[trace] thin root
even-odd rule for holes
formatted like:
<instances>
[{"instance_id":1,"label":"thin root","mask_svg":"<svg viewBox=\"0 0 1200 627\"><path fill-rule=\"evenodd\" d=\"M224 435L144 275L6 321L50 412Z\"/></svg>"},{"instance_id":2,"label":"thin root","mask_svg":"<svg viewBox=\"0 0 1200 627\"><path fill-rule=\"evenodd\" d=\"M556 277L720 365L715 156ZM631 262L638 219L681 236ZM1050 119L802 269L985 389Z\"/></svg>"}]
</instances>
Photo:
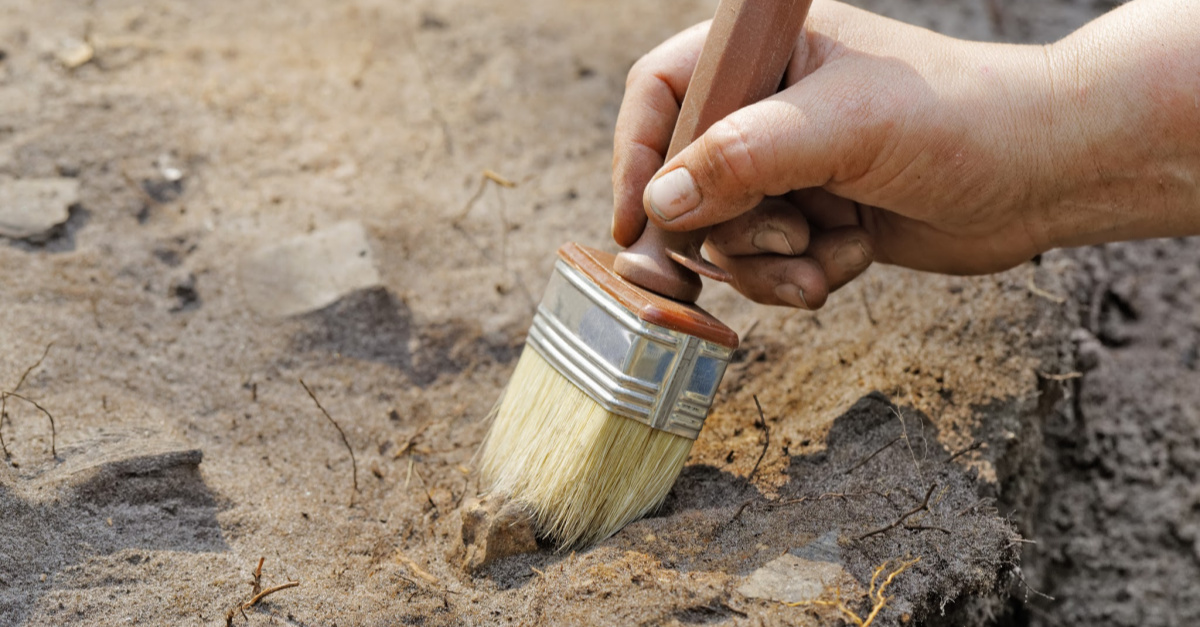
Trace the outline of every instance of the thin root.
<instances>
[{"instance_id":1,"label":"thin root","mask_svg":"<svg viewBox=\"0 0 1200 627\"><path fill-rule=\"evenodd\" d=\"M770 430L768 425L761 405L756 394L753 399L759 415L759 423L765 434L765 441L762 450L751 471L747 476L747 483L752 482L755 475L768 450L770 443Z\"/></svg>"},{"instance_id":2,"label":"thin root","mask_svg":"<svg viewBox=\"0 0 1200 627\"><path fill-rule=\"evenodd\" d=\"M870 611L865 618L847 606L841 597L841 589L837 588L835 599L831 601L821 599L784 604L790 607L808 606L813 607L826 607L836 609L849 621L858 627L870 627L889 601L893 598L885 595L886 588L893 583L895 578L922 559L918 558L902 562L887 574L881 582L880 577L888 567L892 560L885 562L876 568L872 576L869 590L866 596L871 605Z\"/></svg>"},{"instance_id":3,"label":"thin root","mask_svg":"<svg viewBox=\"0 0 1200 627\"><path fill-rule=\"evenodd\" d=\"M351 495L350 504L352 507L354 503L354 494L359 491L357 479L357 464L354 452L343 429L332 417L321 404L316 395L302 379L298 379L300 383L319 409L338 432L350 456L352 463L353 491Z\"/></svg>"},{"instance_id":4,"label":"thin root","mask_svg":"<svg viewBox=\"0 0 1200 627\"><path fill-rule=\"evenodd\" d=\"M28 403L46 415L50 423L51 429L51 452L53 457L57 458L56 445L56 424L53 415L46 409L38 403L29 398L15 392L0 392L0 398L13 397Z\"/></svg>"},{"instance_id":5,"label":"thin root","mask_svg":"<svg viewBox=\"0 0 1200 627\"><path fill-rule=\"evenodd\" d=\"M7 396L13 396L32 404L48 416L51 426L51 448L53 457L57 457L56 450L56 426L53 416L38 404L18 394L27 377L43 363L54 343L50 342L46 346L38 360L24 371L16 384L10 392L0 391L0 450L3 454L5 460L11 459L11 454L3 437L3 424L6 420L10 420L7 410Z\"/></svg>"}]
</instances>

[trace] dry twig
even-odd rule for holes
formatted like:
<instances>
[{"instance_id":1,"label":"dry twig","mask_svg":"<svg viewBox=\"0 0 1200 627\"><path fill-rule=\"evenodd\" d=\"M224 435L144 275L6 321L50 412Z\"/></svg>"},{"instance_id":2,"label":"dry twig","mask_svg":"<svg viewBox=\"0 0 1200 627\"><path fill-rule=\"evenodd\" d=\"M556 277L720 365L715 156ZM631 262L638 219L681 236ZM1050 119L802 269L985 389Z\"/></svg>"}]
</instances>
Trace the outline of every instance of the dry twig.
<instances>
[{"instance_id":1,"label":"dry twig","mask_svg":"<svg viewBox=\"0 0 1200 627\"><path fill-rule=\"evenodd\" d=\"M982 448L986 444L982 441L977 441L970 445L952 454L946 461L949 462L969 452Z\"/></svg>"},{"instance_id":2,"label":"dry twig","mask_svg":"<svg viewBox=\"0 0 1200 627\"><path fill-rule=\"evenodd\" d=\"M55 445L56 435L56 427L53 417L39 405L17 394L28 376L43 363L54 343L49 342L38 360L24 371L11 392L0 392L0 449L3 453L6 460L12 459L3 436L3 423L9 419L7 411L7 396L13 396L25 400L44 412L50 419L52 434L51 444L52 448L52 455L56 457L56 449Z\"/></svg>"},{"instance_id":3,"label":"dry twig","mask_svg":"<svg viewBox=\"0 0 1200 627\"><path fill-rule=\"evenodd\" d=\"M1049 292L1037 286L1032 276L1030 276L1027 282L1027 287L1031 293L1057 304L1064 304L1067 299L1063 296Z\"/></svg>"},{"instance_id":4,"label":"dry twig","mask_svg":"<svg viewBox=\"0 0 1200 627\"><path fill-rule=\"evenodd\" d=\"M482 172L477 187L457 215L451 220L451 224L454 228L459 229L462 222L472 210L475 204L482 196L487 187L488 181L501 187L510 189L516 187L517 183L497 173L490 169L485 168Z\"/></svg>"},{"instance_id":5,"label":"dry twig","mask_svg":"<svg viewBox=\"0 0 1200 627\"><path fill-rule=\"evenodd\" d=\"M757 471L767 452L770 442L770 430L767 424L763 410L756 394L753 399L759 415L759 423L765 434L765 441L761 452L751 471L747 477L747 483L752 482Z\"/></svg>"},{"instance_id":6,"label":"dry twig","mask_svg":"<svg viewBox=\"0 0 1200 627\"><path fill-rule=\"evenodd\" d=\"M395 560L404 566L411 574L432 585L440 586L440 580L434 575L430 573L406 555L401 550L397 549L393 556Z\"/></svg>"},{"instance_id":7,"label":"dry twig","mask_svg":"<svg viewBox=\"0 0 1200 627\"><path fill-rule=\"evenodd\" d=\"M923 511L928 511L930 498L937 487L937 483L933 483L929 488L920 505L904 513L895 521L884 527L874 530L862 535L854 540L861 541L870 537L884 533L902 525L907 520L911 517Z\"/></svg>"},{"instance_id":8,"label":"dry twig","mask_svg":"<svg viewBox=\"0 0 1200 627\"><path fill-rule=\"evenodd\" d=\"M746 500L742 503L740 505L733 515L722 527L727 526L731 524L739 518L742 513L746 510L748 506L756 500L755 498L751 498Z\"/></svg>"},{"instance_id":9,"label":"dry twig","mask_svg":"<svg viewBox=\"0 0 1200 627\"><path fill-rule=\"evenodd\" d=\"M1037 371L1037 374L1041 377L1048 380L1061 382L1080 378L1084 375L1080 372L1074 371L1060 374L1048 373Z\"/></svg>"},{"instance_id":10,"label":"dry twig","mask_svg":"<svg viewBox=\"0 0 1200 627\"><path fill-rule=\"evenodd\" d=\"M354 494L359 491L357 479L357 464L354 452L343 429L324 408L314 393L302 379L298 379L301 385L312 399L318 408L328 420L337 430L345 446L349 453L352 463L353 491L350 502L351 506L354 504Z\"/></svg>"},{"instance_id":11,"label":"dry twig","mask_svg":"<svg viewBox=\"0 0 1200 627\"><path fill-rule=\"evenodd\" d=\"M38 403L29 398L15 392L0 392L0 398L13 397L26 402L30 404L47 416L51 426L51 448L52 456L57 458L56 447L56 425L54 417L51 413Z\"/></svg>"},{"instance_id":12,"label":"dry twig","mask_svg":"<svg viewBox=\"0 0 1200 627\"><path fill-rule=\"evenodd\" d=\"M253 588L251 599L235 606L226 612L226 627L232 627L235 616L240 613L246 619L245 611L261 602L265 597L282 590L299 586L300 582L293 580L263 590L261 586L262 567L266 557L262 557L259 561L253 575L253 580L251 584Z\"/></svg>"},{"instance_id":13,"label":"dry twig","mask_svg":"<svg viewBox=\"0 0 1200 627\"><path fill-rule=\"evenodd\" d=\"M262 589L261 585L262 567L265 561L265 557L261 557L253 574L253 579L251 583L252 589L252 597L256 596L261 593Z\"/></svg>"},{"instance_id":14,"label":"dry twig","mask_svg":"<svg viewBox=\"0 0 1200 627\"><path fill-rule=\"evenodd\" d=\"M867 282L861 282L859 291L864 307L867 319L872 327L878 326L878 323L873 314L869 300L867 296Z\"/></svg>"},{"instance_id":15,"label":"dry twig","mask_svg":"<svg viewBox=\"0 0 1200 627\"><path fill-rule=\"evenodd\" d=\"M409 452L415 445L418 438L433 424L433 420L430 419L416 429L400 446L392 459L399 459Z\"/></svg>"},{"instance_id":16,"label":"dry twig","mask_svg":"<svg viewBox=\"0 0 1200 627\"><path fill-rule=\"evenodd\" d=\"M895 438L875 451L859 462L844 471L843 474L849 474L866 464L872 459L907 436L902 435Z\"/></svg>"},{"instance_id":17,"label":"dry twig","mask_svg":"<svg viewBox=\"0 0 1200 627\"><path fill-rule=\"evenodd\" d=\"M819 600L805 601L794 603L785 603L788 607L806 606L829 607L837 610L850 622L858 627L870 627L889 601L895 597L885 596L886 588L893 583L895 578L922 559L919 557L908 561L902 562L893 570L887 574L883 581L879 581L880 577L891 562L887 561L876 568L872 576L869 590L865 598L872 604L869 612L865 618L849 608L841 598L841 590L837 589L836 598L832 601Z\"/></svg>"}]
</instances>

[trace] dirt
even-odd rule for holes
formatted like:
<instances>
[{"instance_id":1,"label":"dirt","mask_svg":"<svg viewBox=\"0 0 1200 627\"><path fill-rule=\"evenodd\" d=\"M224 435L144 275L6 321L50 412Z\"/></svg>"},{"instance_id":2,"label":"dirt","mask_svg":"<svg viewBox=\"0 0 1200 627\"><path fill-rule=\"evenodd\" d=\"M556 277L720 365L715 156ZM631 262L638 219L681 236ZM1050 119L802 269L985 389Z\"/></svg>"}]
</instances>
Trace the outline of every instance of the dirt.
<instances>
[{"instance_id":1,"label":"dirt","mask_svg":"<svg viewBox=\"0 0 1200 627\"><path fill-rule=\"evenodd\" d=\"M1074 334L1078 349L1078 368L1086 375L1072 382L1069 401L1046 423L1045 478L1033 538L1040 542L1024 551L1028 580L1045 595L1031 595L1019 618L1033 625L1178 625L1200 621L1200 532L1200 388L1196 387L1200 334L1200 248L1195 238L1107 246L1074 253L1082 271L1074 293L1081 306L1081 327Z\"/></svg>"},{"instance_id":2,"label":"dirt","mask_svg":"<svg viewBox=\"0 0 1200 627\"><path fill-rule=\"evenodd\" d=\"M234 624L819 624L834 620L828 609L786 606L745 586L784 555L833 566L855 610L876 566L921 558L895 580L882 620L980 625L1002 619L1025 624L1172 624L1196 613L1186 582L1196 570L1195 392L1185 384L1196 363L1195 243L1146 244L1047 257L999 276L963 280L876 267L815 315L758 307L710 285L702 302L745 337L707 425L666 507L589 551L563 554L543 547L467 573L460 562L463 515L480 490L471 466L491 406L507 381L558 245L568 239L608 247L610 141L626 70L645 49L712 12L715 3L555 2L321 3L11 0L0 5L0 179L71 179L80 184L67 221L44 238L0 240L0 389L10 390L50 347L18 390L54 415L56 456L46 415L13 396L1 429L9 453L0 474L0 625L225 624L227 613L251 597L251 572L264 557L262 586L300 582L233 616ZM368 284L295 315L273 316L256 305L251 259L349 222L361 225L369 250L347 252L377 272ZM864 6L952 34L984 39L1050 41L1108 7L1104 3L868 2ZM302 377L344 431L355 459L300 385Z\"/></svg>"}]
</instances>

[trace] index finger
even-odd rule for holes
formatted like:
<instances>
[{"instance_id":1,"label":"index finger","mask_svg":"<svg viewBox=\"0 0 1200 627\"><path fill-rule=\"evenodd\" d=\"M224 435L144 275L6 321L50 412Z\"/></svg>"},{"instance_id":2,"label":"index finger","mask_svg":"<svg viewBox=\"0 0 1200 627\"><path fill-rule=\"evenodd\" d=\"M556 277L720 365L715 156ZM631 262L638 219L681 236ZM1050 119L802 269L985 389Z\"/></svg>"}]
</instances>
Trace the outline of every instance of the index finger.
<instances>
[{"instance_id":1,"label":"index finger","mask_svg":"<svg viewBox=\"0 0 1200 627\"><path fill-rule=\"evenodd\" d=\"M638 239L646 223L643 196L644 188L663 163L682 101L711 23L704 22L679 33L642 57L630 70L614 134L613 181L614 198L613 237L620 246L628 247Z\"/></svg>"}]
</instances>

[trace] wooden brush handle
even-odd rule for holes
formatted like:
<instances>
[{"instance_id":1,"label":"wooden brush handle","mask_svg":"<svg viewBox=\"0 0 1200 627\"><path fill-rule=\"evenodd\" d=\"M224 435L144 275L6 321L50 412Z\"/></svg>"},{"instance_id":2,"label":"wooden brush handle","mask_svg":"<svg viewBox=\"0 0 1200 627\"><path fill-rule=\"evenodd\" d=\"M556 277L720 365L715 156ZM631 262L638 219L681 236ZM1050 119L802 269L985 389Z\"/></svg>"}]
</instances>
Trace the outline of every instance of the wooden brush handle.
<instances>
[{"instance_id":1,"label":"wooden brush handle","mask_svg":"<svg viewBox=\"0 0 1200 627\"><path fill-rule=\"evenodd\" d=\"M700 136L713 124L739 109L770 96L777 92L812 0L721 0L688 88L666 157L667 162ZM702 258L701 247L710 229L682 232L664 231L650 222L637 242L617 256L614 270L628 281L659 294L685 302L695 302L702 288L698 273L718 280L729 281L729 274Z\"/></svg>"}]
</instances>

